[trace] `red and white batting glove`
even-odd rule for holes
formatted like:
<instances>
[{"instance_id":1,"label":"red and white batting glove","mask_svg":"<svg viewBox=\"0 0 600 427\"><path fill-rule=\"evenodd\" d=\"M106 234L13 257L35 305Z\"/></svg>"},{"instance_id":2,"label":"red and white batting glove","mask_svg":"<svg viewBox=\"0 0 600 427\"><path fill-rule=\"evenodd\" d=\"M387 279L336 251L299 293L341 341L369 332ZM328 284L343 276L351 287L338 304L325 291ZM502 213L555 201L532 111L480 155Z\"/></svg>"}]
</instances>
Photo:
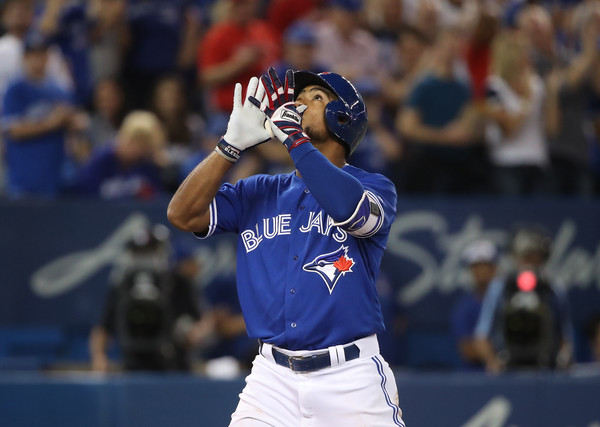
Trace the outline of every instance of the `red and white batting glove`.
<instances>
[{"instance_id":1,"label":"red and white batting glove","mask_svg":"<svg viewBox=\"0 0 600 427\"><path fill-rule=\"evenodd\" d=\"M294 95L294 75L291 69L286 71L285 85L282 84L273 67L268 70L269 77L261 76L261 82L266 92L266 96L261 104L256 97L250 97L249 101L259 108L265 113L273 135L283 143L289 151L302 144L311 140L302 129L302 113L308 108L304 105L295 108Z\"/></svg>"}]
</instances>

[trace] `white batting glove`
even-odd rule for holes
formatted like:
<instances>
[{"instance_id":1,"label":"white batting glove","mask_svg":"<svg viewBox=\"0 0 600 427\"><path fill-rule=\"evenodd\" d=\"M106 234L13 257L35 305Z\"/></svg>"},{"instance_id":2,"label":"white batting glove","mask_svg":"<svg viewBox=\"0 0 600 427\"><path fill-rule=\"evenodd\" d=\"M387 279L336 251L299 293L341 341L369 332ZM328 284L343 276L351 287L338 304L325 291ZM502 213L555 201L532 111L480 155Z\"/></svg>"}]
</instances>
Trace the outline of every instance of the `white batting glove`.
<instances>
[{"instance_id":1,"label":"white batting glove","mask_svg":"<svg viewBox=\"0 0 600 427\"><path fill-rule=\"evenodd\" d=\"M244 150L267 141L271 138L272 134L265 128L264 124L265 118L263 112L249 101L249 96L260 99L264 98L265 92L257 77L252 77L249 82L245 99L242 105L242 87L240 83L236 83L234 91L233 108L228 124L226 132L217 145L215 151L230 162L236 162Z\"/></svg>"}]
</instances>

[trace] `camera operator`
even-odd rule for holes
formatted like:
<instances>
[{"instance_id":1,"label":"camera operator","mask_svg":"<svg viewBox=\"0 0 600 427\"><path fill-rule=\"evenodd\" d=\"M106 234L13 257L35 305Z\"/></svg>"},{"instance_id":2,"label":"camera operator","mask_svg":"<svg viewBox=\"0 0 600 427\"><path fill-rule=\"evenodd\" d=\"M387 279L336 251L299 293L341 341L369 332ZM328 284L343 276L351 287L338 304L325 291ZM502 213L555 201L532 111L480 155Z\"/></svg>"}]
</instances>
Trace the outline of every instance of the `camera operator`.
<instances>
[{"instance_id":1,"label":"camera operator","mask_svg":"<svg viewBox=\"0 0 600 427\"><path fill-rule=\"evenodd\" d=\"M112 337L116 337L123 360L123 368L127 371L189 371L191 367L190 354L192 333L200 316L192 280L199 269L192 256L180 258L173 267L170 260L169 230L161 224L139 230L128 244L113 275L114 284L109 291L100 324L94 327L91 334L90 343L93 370L104 372L109 370L107 351Z\"/></svg>"},{"instance_id":2,"label":"camera operator","mask_svg":"<svg viewBox=\"0 0 600 427\"><path fill-rule=\"evenodd\" d=\"M485 361L486 371L496 373L505 370L536 369L565 369L570 362L572 349L572 327L566 297L563 290L554 278L547 275L544 268L551 252L551 240L548 234L538 226L519 227L513 235L509 247L514 263L514 269L502 280L494 281L489 287L485 295L480 316L475 329L476 347L481 357Z\"/></svg>"}]
</instances>

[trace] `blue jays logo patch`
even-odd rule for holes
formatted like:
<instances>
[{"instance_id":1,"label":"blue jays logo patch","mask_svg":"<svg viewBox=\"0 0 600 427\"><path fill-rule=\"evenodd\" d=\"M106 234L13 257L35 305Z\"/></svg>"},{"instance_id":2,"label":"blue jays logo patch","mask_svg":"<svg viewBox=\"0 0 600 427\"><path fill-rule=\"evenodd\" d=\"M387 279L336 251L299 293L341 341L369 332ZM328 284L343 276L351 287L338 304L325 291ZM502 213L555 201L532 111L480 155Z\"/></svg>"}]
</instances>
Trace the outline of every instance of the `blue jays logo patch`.
<instances>
[{"instance_id":1,"label":"blue jays logo patch","mask_svg":"<svg viewBox=\"0 0 600 427\"><path fill-rule=\"evenodd\" d=\"M347 273L352 272L352 268L355 264L352 258L348 257L348 247L342 245L340 248L333 252L317 256L313 261L304 265L302 270L309 272L313 272L319 274L326 284L331 294L339 279Z\"/></svg>"}]
</instances>

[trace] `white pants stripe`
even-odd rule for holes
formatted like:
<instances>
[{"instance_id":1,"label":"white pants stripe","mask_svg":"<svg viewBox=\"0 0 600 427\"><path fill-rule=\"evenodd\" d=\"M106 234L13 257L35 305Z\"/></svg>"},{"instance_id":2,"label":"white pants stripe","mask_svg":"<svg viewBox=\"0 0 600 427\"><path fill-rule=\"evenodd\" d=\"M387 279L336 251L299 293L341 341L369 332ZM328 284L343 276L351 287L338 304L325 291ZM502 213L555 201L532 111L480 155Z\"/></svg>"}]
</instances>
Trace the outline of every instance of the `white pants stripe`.
<instances>
[{"instance_id":1,"label":"white pants stripe","mask_svg":"<svg viewBox=\"0 0 600 427\"><path fill-rule=\"evenodd\" d=\"M405 426L400 417L401 411L398 405L393 402L390 397L386 388L387 380L384 370L383 362L379 360L377 356L375 356L371 359L375 362L378 372L381 378L381 388L384 394L388 406L392 408L393 412L393 419L395 424L401 427L405 427Z\"/></svg>"}]
</instances>

